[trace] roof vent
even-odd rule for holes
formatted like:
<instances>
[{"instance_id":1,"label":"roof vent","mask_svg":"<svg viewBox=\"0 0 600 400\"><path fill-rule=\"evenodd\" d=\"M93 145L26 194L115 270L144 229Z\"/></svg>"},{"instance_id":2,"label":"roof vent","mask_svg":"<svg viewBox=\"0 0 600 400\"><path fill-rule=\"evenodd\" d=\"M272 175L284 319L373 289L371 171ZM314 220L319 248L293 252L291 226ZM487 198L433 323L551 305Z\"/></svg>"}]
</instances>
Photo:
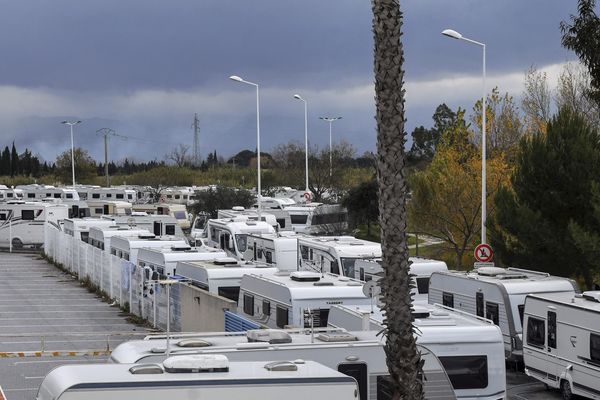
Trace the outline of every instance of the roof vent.
<instances>
[{"instance_id":1,"label":"roof vent","mask_svg":"<svg viewBox=\"0 0 600 400\"><path fill-rule=\"evenodd\" d=\"M229 362L226 356L222 355L185 355L183 356L175 356L167 358L163 363L164 368L166 372L175 373L206 372L229 372Z\"/></svg>"},{"instance_id":2,"label":"roof vent","mask_svg":"<svg viewBox=\"0 0 600 400\"><path fill-rule=\"evenodd\" d=\"M190 251L192 248L189 246L179 246L175 245L171 247L171 250L175 252L181 252Z\"/></svg>"},{"instance_id":3,"label":"roof vent","mask_svg":"<svg viewBox=\"0 0 600 400\"><path fill-rule=\"evenodd\" d=\"M154 239L156 236L154 234L148 233L142 233L138 235L139 240L140 239Z\"/></svg>"},{"instance_id":4,"label":"roof vent","mask_svg":"<svg viewBox=\"0 0 600 400\"><path fill-rule=\"evenodd\" d=\"M238 260L234 258L230 257L222 257L224 258L219 258L214 260L213 263L216 265L224 265L233 264L237 265L238 264Z\"/></svg>"},{"instance_id":5,"label":"roof vent","mask_svg":"<svg viewBox=\"0 0 600 400\"><path fill-rule=\"evenodd\" d=\"M363 286L364 283L363 282L353 281L349 281L347 284L347 286Z\"/></svg>"},{"instance_id":6,"label":"roof vent","mask_svg":"<svg viewBox=\"0 0 600 400\"><path fill-rule=\"evenodd\" d=\"M505 274L507 273L506 269L498 267L481 267L477 269L476 270L478 275L483 276L487 276L494 277L498 275Z\"/></svg>"},{"instance_id":7,"label":"roof vent","mask_svg":"<svg viewBox=\"0 0 600 400\"><path fill-rule=\"evenodd\" d=\"M231 210L236 211L243 211L246 209L242 206L235 206L231 208L233 209Z\"/></svg>"},{"instance_id":8,"label":"roof vent","mask_svg":"<svg viewBox=\"0 0 600 400\"><path fill-rule=\"evenodd\" d=\"M356 341L357 337L349 333L341 332L331 332L329 333L321 333L317 335L317 339L324 342L341 342Z\"/></svg>"},{"instance_id":9,"label":"roof vent","mask_svg":"<svg viewBox=\"0 0 600 400\"><path fill-rule=\"evenodd\" d=\"M128 369L131 374L137 375L140 374L160 374L164 373L164 371L162 367L158 364L138 364L140 365L135 365Z\"/></svg>"},{"instance_id":10,"label":"roof vent","mask_svg":"<svg viewBox=\"0 0 600 400\"><path fill-rule=\"evenodd\" d=\"M191 339L184 339L177 342L177 346L187 348L198 348L207 347L211 346L211 343L201 339L189 338Z\"/></svg>"},{"instance_id":11,"label":"roof vent","mask_svg":"<svg viewBox=\"0 0 600 400\"><path fill-rule=\"evenodd\" d=\"M288 361L275 361L277 362L272 362L265 365L264 368L268 370L269 371L297 371L298 367L297 366L294 362Z\"/></svg>"},{"instance_id":12,"label":"roof vent","mask_svg":"<svg viewBox=\"0 0 600 400\"><path fill-rule=\"evenodd\" d=\"M582 297L587 300L596 302L600 303L600 291L586 291L582 293Z\"/></svg>"},{"instance_id":13,"label":"roof vent","mask_svg":"<svg viewBox=\"0 0 600 400\"><path fill-rule=\"evenodd\" d=\"M295 281L306 282L315 282L320 280L322 276L318 273L310 271L292 271L294 272L290 273L290 278Z\"/></svg>"},{"instance_id":14,"label":"roof vent","mask_svg":"<svg viewBox=\"0 0 600 400\"><path fill-rule=\"evenodd\" d=\"M314 286L334 286L334 283L332 282L328 282L326 281L322 282L318 281L313 283Z\"/></svg>"},{"instance_id":15,"label":"roof vent","mask_svg":"<svg viewBox=\"0 0 600 400\"><path fill-rule=\"evenodd\" d=\"M248 342L267 342L271 344L292 343L292 338L287 332L279 330L273 329L260 329L256 330L251 330L247 331L247 336Z\"/></svg>"}]
</instances>

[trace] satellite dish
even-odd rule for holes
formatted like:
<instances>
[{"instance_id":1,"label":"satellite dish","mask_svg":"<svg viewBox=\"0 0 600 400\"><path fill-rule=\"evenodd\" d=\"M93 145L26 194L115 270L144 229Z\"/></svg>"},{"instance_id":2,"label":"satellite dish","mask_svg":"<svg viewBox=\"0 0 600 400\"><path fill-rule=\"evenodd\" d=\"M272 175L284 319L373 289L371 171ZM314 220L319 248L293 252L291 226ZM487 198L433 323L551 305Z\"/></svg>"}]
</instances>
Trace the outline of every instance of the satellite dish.
<instances>
[{"instance_id":1,"label":"satellite dish","mask_svg":"<svg viewBox=\"0 0 600 400\"><path fill-rule=\"evenodd\" d=\"M374 298L378 298L379 297L381 293L381 289L379 286L376 281L369 281L364 284L362 290L366 297Z\"/></svg>"}]
</instances>

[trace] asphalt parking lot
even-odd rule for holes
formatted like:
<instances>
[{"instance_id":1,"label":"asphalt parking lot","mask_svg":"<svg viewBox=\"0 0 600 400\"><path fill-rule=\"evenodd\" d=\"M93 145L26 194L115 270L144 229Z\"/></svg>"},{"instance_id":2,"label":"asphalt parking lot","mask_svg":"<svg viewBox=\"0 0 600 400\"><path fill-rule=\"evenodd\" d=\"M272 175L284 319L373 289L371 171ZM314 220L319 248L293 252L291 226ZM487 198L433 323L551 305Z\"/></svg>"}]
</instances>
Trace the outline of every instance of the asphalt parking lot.
<instances>
[{"instance_id":1,"label":"asphalt parking lot","mask_svg":"<svg viewBox=\"0 0 600 400\"><path fill-rule=\"evenodd\" d=\"M118 308L103 302L68 274L62 272L36 254L18 254L0 253L0 349L0 384L8 400L33 400L43 377L52 369L62 364L103 362L107 359L106 350L114 348L118 343L139 337L149 331L144 328L129 323Z\"/></svg>"}]
</instances>

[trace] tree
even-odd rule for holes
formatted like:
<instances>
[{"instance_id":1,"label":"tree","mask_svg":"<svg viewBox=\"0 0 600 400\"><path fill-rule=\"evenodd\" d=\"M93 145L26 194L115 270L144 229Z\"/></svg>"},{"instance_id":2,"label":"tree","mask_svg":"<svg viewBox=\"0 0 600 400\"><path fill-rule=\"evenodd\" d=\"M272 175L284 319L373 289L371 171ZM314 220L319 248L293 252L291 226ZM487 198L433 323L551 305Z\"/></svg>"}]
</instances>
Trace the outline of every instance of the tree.
<instances>
[{"instance_id":1,"label":"tree","mask_svg":"<svg viewBox=\"0 0 600 400\"><path fill-rule=\"evenodd\" d=\"M415 128L412 133L413 143L410 150L407 155L408 162L412 164L421 165L431 162L441 137L444 132L456 123L457 113L453 112L446 104L440 104L436 109L432 117L434 124L433 128L427 129L422 126Z\"/></svg>"},{"instance_id":2,"label":"tree","mask_svg":"<svg viewBox=\"0 0 600 400\"><path fill-rule=\"evenodd\" d=\"M562 33L562 46L575 52L581 61L589 70L591 87L586 94L600 107L600 53L598 50L600 47L600 20L594 11L595 5L595 0L578 0L578 16L570 15L571 23L562 21L560 25Z\"/></svg>"},{"instance_id":3,"label":"tree","mask_svg":"<svg viewBox=\"0 0 600 400\"><path fill-rule=\"evenodd\" d=\"M512 178L512 188L504 187L499 190L494 200L497 210L496 215L489 220L491 242L502 263L541 270L560 275L580 274L590 288L593 282L593 266L577 246L577 237L570 228L576 226L579 231L598 232L598 223L594 216L592 183L600 177L600 142L597 131L591 128L582 117L565 107L548 123L546 135L533 135L522 140L514 174Z\"/></svg>"},{"instance_id":4,"label":"tree","mask_svg":"<svg viewBox=\"0 0 600 400\"><path fill-rule=\"evenodd\" d=\"M256 200L256 196L247 190L221 186L217 186L216 188L210 188L205 191L197 191L195 195L197 201L192 205L192 209L195 214L204 213L209 213L212 218L216 218L219 209L230 209L235 206L241 206L247 208L253 205Z\"/></svg>"},{"instance_id":5,"label":"tree","mask_svg":"<svg viewBox=\"0 0 600 400\"><path fill-rule=\"evenodd\" d=\"M188 153L190 146L184 144L180 144L175 147L172 151L165 156L166 159L174 162L177 167L191 166L192 162L192 157Z\"/></svg>"},{"instance_id":6,"label":"tree","mask_svg":"<svg viewBox=\"0 0 600 400\"><path fill-rule=\"evenodd\" d=\"M74 148L73 152L75 164L75 176L77 181L82 182L92 179L96 174L96 168L95 161L91 158L86 150L79 148ZM71 149L69 149L57 156L56 163L57 175L63 183L70 182L72 181Z\"/></svg>"},{"instance_id":7,"label":"tree","mask_svg":"<svg viewBox=\"0 0 600 400\"><path fill-rule=\"evenodd\" d=\"M10 149L9 151L9 149L7 145L1 154L0 163L0 175L4 175L7 176L11 174Z\"/></svg>"},{"instance_id":8,"label":"tree","mask_svg":"<svg viewBox=\"0 0 600 400\"><path fill-rule=\"evenodd\" d=\"M568 108L573 112L585 118L587 122L597 128L600 128L600 106L589 97L590 87L590 75L581 64L569 62L564 66L559 76L558 81L555 98L557 109Z\"/></svg>"},{"instance_id":9,"label":"tree","mask_svg":"<svg viewBox=\"0 0 600 400\"><path fill-rule=\"evenodd\" d=\"M529 133L540 132L545 133L547 123L550 118L550 112L551 94L548 83L547 74L536 69L535 66L531 66L525 76L525 85L522 97L521 107L524 114L524 123L525 131Z\"/></svg>"},{"instance_id":10,"label":"tree","mask_svg":"<svg viewBox=\"0 0 600 400\"><path fill-rule=\"evenodd\" d=\"M384 347L393 395L391 399L423 399L422 372L422 364L413 333L413 321L409 267L406 225L406 202L408 190L405 178L405 167L406 159L404 151L406 136L404 129L405 116L404 111L403 65L404 57L401 39L402 15L398 0L372 0L374 44L375 99L376 105L377 140L377 171L379 182L379 208L383 258L382 259L383 276L379 282L382 294L385 329L383 333L386 339Z\"/></svg>"},{"instance_id":11,"label":"tree","mask_svg":"<svg viewBox=\"0 0 600 400\"><path fill-rule=\"evenodd\" d=\"M14 142L12 143L11 158L11 169L10 173L11 177L19 174L19 158Z\"/></svg>"},{"instance_id":12,"label":"tree","mask_svg":"<svg viewBox=\"0 0 600 400\"><path fill-rule=\"evenodd\" d=\"M371 237L371 226L373 222L377 221L379 215L377 191L378 187L376 179L372 179L371 181L362 183L348 191L347 195L342 199L342 205L347 208L351 220L355 225L360 224L366 224L367 230L367 236Z\"/></svg>"}]
</instances>

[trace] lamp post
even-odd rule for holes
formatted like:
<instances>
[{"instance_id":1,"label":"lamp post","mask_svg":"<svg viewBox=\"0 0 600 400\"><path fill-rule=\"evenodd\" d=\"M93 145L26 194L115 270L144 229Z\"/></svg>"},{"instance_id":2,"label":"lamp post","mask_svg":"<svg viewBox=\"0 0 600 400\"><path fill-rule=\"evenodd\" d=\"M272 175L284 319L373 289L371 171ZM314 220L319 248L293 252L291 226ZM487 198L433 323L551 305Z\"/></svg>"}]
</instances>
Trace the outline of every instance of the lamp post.
<instances>
[{"instance_id":1,"label":"lamp post","mask_svg":"<svg viewBox=\"0 0 600 400\"><path fill-rule=\"evenodd\" d=\"M72 184L74 188L75 186L75 177L74 158L74 149L73 130L73 126L78 124L82 122L81 120L71 121L65 121L67 120L60 122L63 124L68 125L70 126L71 148L72 173Z\"/></svg>"},{"instance_id":2,"label":"lamp post","mask_svg":"<svg viewBox=\"0 0 600 400\"><path fill-rule=\"evenodd\" d=\"M338 117L319 117L319 119L323 120L329 123L329 154L330 168L329 172L330 180L332 176L332 123L343 118L340 116Z\"/></svg>"},{"instance_id":3,"label":"lamp post","mask_svg":"<svg viewBox=\"0 0 600 400\"><path fill-rule=\"evenodd\" d=\"M454 39L461 40L480 46L483 51L483 65L482 69L483 77L482 115L482 177L481 200L481 243L487 243L486 236L486 155L486 45L482 43L465 37L460 33L450 29L446 29L441 33L444 35Z\"/></svg>"},{"instance_id":4,"label":"lamp post","mask_svg":"<svg viewBox=\"0 0 600 400\"><path fill-rule=\"evenodd\" d=\"M295 94L293 97L304 102L304 116L305 150L305 193L309 193L308 166L308 145L307 122L307 101L300 96L299 94Z\"/></svg>"},{"instance_id":5,"label":"lamp post","mask_svg":"<svg viewBox=\"0 0 600 400\"><path fill-rule=\"evenodd\" d=\"M259 85L255 83L247 81L236 75L233 75L228 78L234 81L250 85L256 87L256 116L257 138L257 189L258 211L258 217L259 221L262 221L262 217L261 212L262 212L261 195L261 164L260 141L260 117L259 94Z\"/></svg>"}]
</instances>

